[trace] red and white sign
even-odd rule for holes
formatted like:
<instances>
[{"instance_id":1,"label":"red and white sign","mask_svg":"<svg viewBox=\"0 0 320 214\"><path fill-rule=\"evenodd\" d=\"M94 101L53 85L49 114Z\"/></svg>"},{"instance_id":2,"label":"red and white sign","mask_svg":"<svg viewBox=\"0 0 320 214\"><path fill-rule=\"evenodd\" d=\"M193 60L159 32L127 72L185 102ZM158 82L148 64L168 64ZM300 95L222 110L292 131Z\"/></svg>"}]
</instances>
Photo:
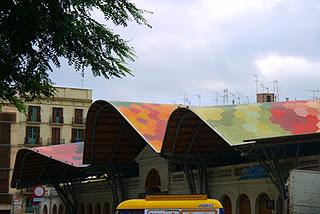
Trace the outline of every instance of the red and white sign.
<instances>
[{"instance_id":1,"label":"red and white sign","mask_svg":"<svg viewBox=\"0 0 320 214\"><path fill-rule=\"evenodd\" d=\"M37 186L36 188L35 186L33 193L35 197L43 197L45 193L45 188L42 186Z\"/></svg>"}]
</instances>

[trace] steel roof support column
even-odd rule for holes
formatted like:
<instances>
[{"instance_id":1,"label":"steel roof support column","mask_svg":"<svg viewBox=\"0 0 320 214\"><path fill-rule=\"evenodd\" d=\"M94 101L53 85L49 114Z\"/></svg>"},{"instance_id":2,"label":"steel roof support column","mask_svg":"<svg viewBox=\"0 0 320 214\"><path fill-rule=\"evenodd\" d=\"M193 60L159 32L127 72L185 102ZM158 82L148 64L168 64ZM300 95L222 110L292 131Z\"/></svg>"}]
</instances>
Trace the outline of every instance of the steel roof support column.
<instances>
[{"instance_id":1,"label":"steel roof support column","mask_svg":"<svg viewBox=\"0 0 320 214\"><path fill-rule=\"evenodd\" d=\"M117 206L121 201L125 200L125 196L122 179L122 174L116 170L115 165L111 166L110 173L108 173L108 177L105 177L106 180L110 189L111 189L113 200L113 207L112 205L113 212L114 212ZM119 194L120 192L120 196Z\"/></svg>"},{"instance_id":2,"label":"steel roof support column","mask_svg":"<svg viewBox=\"0 0 320 214\"><path fill-rule=\"evenodd\" d=\"M77 206L78 208L77 197L72 182L72 180L68 181L65 177L69 168L68 164L60 178L60 182L58 183L54 183L52 184L59 196L63 202L65 206L65 213L68 214L77 214ZM48 175L47 176L50 180L50 178Z\"/></svg>"},{"instance_id":3,"label":"steel roof support column","mask_svg":"<svg viewBox=\"0 0 320 214\"><path fill-rule=\"evenodd\" d=\"M287 152L285 146L280 147L277 145L273 146L264 146L254 147L250 148L253 149L245 155L255 159L264 169L268 176L279 192L282 203L282 210L285 214L287 210L287 191L285 186L289 175L289 171L290 167L287 158ZM296 148L296 152L295 159L293 167L297 166L298 162L300 148L297 144ZM279 158L274 151L277 148L281 148L277 150L284 158L283 162L280 163Z\"/></svg>"},{"instance_id":4,"label":"steel roof support column","mask_svg":"<svg viewBox=\"0 0 320 214\"><path fill-rule=\"evenodd\" d=\"M120 129L118 133L117 140L113 148L111 156L108 165L109 171L108 175L109 177L107 181L110 188L112 192L113 198L113 210L114 212L117 205L118 205L120 201L119 192L120 190L121 201L126 199L125 198L125 191L123 185L122 179L122 175L117 169L114 163L114 160L119 148L119 145L121 141L124 131L126 125L125 121L121 123Z\"/></svg>"},{"instance_id":5,"label":"steel roof support column","mask_svg":"<svg viewBox=\"0 0 320 214\"><path fill-rule=\"evenodd\" d=\"M194 180L194 176L192 170L192 166L191 168L190 164L183 163L182 165L181 163L181 168L182 168L185 175L186 176L189 188L190 194L196 194L197 192L196 193L196 188Z\"/></svg>"}]
</instances>

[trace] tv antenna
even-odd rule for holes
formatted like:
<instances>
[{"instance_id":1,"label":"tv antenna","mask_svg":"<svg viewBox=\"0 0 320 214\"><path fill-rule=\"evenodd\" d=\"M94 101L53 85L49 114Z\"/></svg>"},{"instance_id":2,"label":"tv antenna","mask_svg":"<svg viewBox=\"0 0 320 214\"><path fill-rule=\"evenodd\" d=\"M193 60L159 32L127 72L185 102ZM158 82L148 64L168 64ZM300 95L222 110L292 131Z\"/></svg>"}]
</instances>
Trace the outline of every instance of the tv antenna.
<instances>
[{"instance_id":1,"label":"tv antenna","mask_svg":"<svg viewBox=\"0 0 320 214\"><path fill-rule=\"evenodd\" d=\"M198 99L199 108L201 105L201 95L200 94L196 94L198 95L195 95Z\"/></svg>"},{"instance_id":2,"label":"tv antenna","mask_svg":"<svg viewBox=\"0 0 320 214\"><path fill-rule=\"evenodd\" d=\"M320 90L318 89L306 89L306 91L312 92L312 99L315 100L313 99L318 99L318 97L316 96L318 92L319 94Z\"/></svg>"},{"instance_id":3,"label":"tv antenna","mask_svg":"<svg viewBox=\"0 0 320 214\"><path fill-rule=\"evenodd\" d=\"M228 95L229 97L228 93L228 89L223 89L223 103L228 105Z\"/></svg>"}]
</instances>

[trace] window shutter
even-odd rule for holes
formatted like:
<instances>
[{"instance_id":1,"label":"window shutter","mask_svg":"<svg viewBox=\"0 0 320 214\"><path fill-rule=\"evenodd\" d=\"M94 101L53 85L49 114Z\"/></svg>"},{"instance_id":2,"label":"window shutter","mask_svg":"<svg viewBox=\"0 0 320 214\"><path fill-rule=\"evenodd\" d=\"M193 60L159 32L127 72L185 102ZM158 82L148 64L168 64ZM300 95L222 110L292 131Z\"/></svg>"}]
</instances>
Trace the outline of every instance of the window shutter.
<instances>
[{"instance_id":1,"label":"window shutter","mask_svg":"<svg viewBox=\"0 0 320 214\"><path fill-rule=\"evenodd\" d=\"M32 107L30 106L28 106L28 110L27 121L31 121L31 119Z\"/></svg>"},{"instance_id":2,"label":"window shutter","mask_svg":"<svg viewBox=\"0 0 320 214\"><path fill-rule=\"evenodd\" d=\"M41 120L41 108L39 105L37 108L37 121L40 122Z\"/></svg>"},{"instance_id":3,"label":"window shutter","mask_svg":"<svg viewBox=\"0 0 320 214\"><path fill-rule=\"evenodd\" d=\"M36 133L37 144L41 145L39 144L41 144L40 139L40 127L35 127Z\"/></svg>"},{"instance_id":4,"label":"window shutter","mask_svg":"<svg viewBox=\"0 0 320 214\"><path fill-rule=\"evenodd\" d=\"M63 123L64 122L63 119L63 108L60 108L60 121L59 122Z\"/></svg>"},{"instance_id":5,"label":"window shutter","mask_svg":"<svg viewBox=\"0 0 320 214\"><path fill-rule=\"evenodd\" d=\"M76 129L72 129L72 135L71 139L72 137L71 142L75 142L76 134Z\"/></svg>"}]
</instances>

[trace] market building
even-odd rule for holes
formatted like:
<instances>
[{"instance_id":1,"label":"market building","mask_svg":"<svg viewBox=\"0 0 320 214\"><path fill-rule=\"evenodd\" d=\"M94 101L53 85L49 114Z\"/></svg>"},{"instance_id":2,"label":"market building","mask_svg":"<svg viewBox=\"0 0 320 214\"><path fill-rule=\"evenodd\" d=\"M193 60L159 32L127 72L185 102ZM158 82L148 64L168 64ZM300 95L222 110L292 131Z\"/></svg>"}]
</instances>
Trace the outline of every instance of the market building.
<instances>
[{"instance_id":1,"label":"market building","mask_svg":"<svg viewBox=\"0 0 320 214\"><path fill-rule=\"evenodd\" d=\"M61 145L39 148L23 149L18 152L11 187L23 188L38 185L50 185L56 188L57 195L45 195L46 200L41 204L40 212L47 214L77 213L90 214L111 213L117 203L125 199L143 197L147 194L206 194L221 200L227 213L281 213L285 199L285 181L291 168L317 168L319 163L320 141L320 100L298 101L210 107L194 107L139 103L96 101L91 105L87 115L85 141L68 145Z\"/></svg>"},{"instance_id":2,"label":"market building","mask_svg":"<svg viewBox=\"0 0 320 214\"><path fill-rule=\"evenodd\" d=\"M34 212L31 202L32 188L25 188L18 190L10 188L11 179L17 151L23 148L30 148L44 146L63 144L74 142L84 141L85 117L92 101L92 90L88 89L56 87L56 93L54 97L48 100L42 100L37 102L27 103L27 110L26 114L18 112L15 107L8 103L1 103L0 120L0 209L0 213L29 213Z\"/></svg>"}]
</instances>

